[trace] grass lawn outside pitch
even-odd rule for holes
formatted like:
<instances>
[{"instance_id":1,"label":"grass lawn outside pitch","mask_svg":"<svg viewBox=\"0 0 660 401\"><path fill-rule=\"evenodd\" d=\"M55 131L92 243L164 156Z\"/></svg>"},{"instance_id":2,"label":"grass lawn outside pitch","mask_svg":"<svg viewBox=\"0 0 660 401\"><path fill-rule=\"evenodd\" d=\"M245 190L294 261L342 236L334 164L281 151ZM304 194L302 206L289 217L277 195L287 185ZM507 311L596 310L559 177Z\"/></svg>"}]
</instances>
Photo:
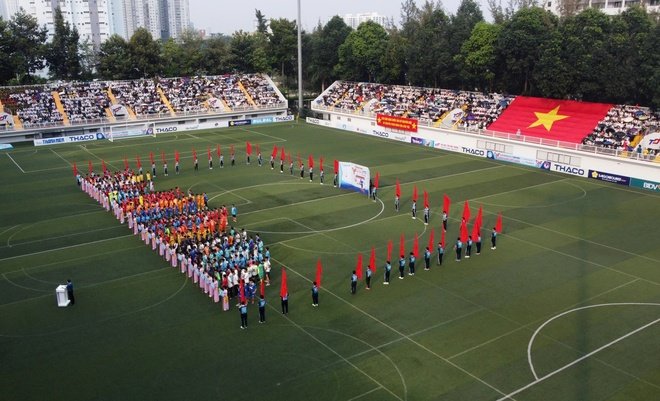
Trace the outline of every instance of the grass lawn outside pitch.
<instances>
[{"instance_id":1,"label":"grass lawn outside pitch","mask_svg":"<svg viewBox=\"0 0 660 401\"><path fill-rule=\"evenodd\" d=\"M0 153L0 172L3 188L0 204L0 384L3 400L248 400L257 399L282 400L647 400L660 398L660 259L656 221L660 208L660 195L556 173L300 123L165 134L136 139L43 147L22 146ZM102 159L110 169L121 169L125 156L133 168L138 154L147 172L152 151L157 165L156 190L175 188L208 194L211 206L236 204L239 211L236 228L260 233L273 256L273 285L266 287L267 323L259 326L257 306L249 305L249 329L240 331L237 308L224 311L77 187L71 171L73 163L85 174L89 159L100 172ZM398 281L398 245L403 233L407 254L417 233L422 252L432 231L439 242L443 193L452 199L444 264L438 268L433 248L431 271L423 271L423 258L418 259L417 274ZM366 196L332 187L333 159L361 164L380 174L379 202L372 202ZM483 252L456 264L452 247L458 233L463 201L469 200L473 219L479 206L484 206ZM299 180L299 171L279 173L279 151L274 171L267 161L274 144L306 162L311 153L315 159L315 181ZM350 275L361 252L366 266L372 246L376 248L376 272L369 292L361 279L355 296L350 295ZM430 194L431 224L410 218L410 200L414 186ZM70 277L75 285L77 305L58 309L53 291ZM290 311L285 317L279 310L280 267L287 268ZM319 307L311 306L311 287L319 257L324 267ZM245 163L245 141L260 145L265 166ZM388 240L393 242L391 285L381 285ZM490 250L490 230L501 211L505 227L495 250ZM395 179L402 183L401 211L396 213L393 206ZM325 185L318 185L318 161L324 157ZM174 175L174 151L181 152L181 174ZM162 176L161 151L168 157L169 177ZM235 146L237 166L229 167L229 146ZM220 169L215 148L221 145L226 167ZM193 172L192 148L199 154L199 172ZM214 155L213 171L206 164L207 147Z\"/></svg>"}]
</instances>

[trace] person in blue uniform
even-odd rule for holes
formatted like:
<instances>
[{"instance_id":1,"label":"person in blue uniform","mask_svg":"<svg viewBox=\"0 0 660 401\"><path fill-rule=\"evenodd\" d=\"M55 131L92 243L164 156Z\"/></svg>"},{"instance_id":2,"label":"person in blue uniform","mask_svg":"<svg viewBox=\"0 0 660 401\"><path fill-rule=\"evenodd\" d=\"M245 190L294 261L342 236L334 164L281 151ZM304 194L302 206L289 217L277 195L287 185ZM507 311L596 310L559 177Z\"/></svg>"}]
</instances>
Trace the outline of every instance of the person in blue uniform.
<instances>
[{"instance_id":1,"label":"person in blue uniform","mask_svg":"<svg viewBox=\"0 0 660 401\"><path fill-rule=\"evenodd\" d=\"M233 205L232 203L231 210L231 214L233 222L236 222L237 220L237 208L234 203Z\"/></svg>"},{"instance_id":2,"label":"person in blue uniform","mask_svg":"<svg viewBox=\"0 0 660 401\"><path fill-rule=\"evenodd\" d=\"M426 247L424 254L425 267L424 270L430 270L430 266L431 254L429 247Z\"/></svg>"},{"instance_id":3,"label":"person in blue uniform","mask_svg":"<svg viewBox=\"0 0 660 401\"><path fill-rule=\"evenodd\" d=\"M313 284L311 292L312 296L312 306L317 307L319 302L319 289L315 280L313 283Z\"/></svg>"},{"instance_id":4,"label":"person in blue uniform","mask_svg":"<svg viewBox=\"0 0 660 401\"><path fill-rule=\"evenodd\" d=\"M68 298L70 301L71 305L75 305L75 301L74 290L72 282L69 278L67 281L66 287Z\"/></svg>"},{"instance_id":5,"label":"person in blue uniform","mask_svg":"<svg viewBox=\"0 0 660 401\"><path fill-rule=\"evenodd\" d=\"M454 246L454 250L456 251L456 261L459 262L461 261L462 254L462 250L463 244L459 237L458 237Z\"/></svg>"},{"instance_id":6,"label":"person in blue uniform","mask_svg":"<svg viewBox=\"0 0 660 401\"><path fill-rule=\"evenodd\" d=\"M240 328L243 329L247 328L248 324L247 305L247 303L243 302L245 303L240 304L239 309L241 321L241 325Z\"/></svg>"},{"instance_id":7,"label":"person in blue uniform","mask_svg":"<svg viewBox=\"0 0 660 401\"><path fill-rule=\"evenodd\" d=\"M423 211L424 223L426 225L428 225L430 216L430 211L429 207L425 207Z\"/></svg>"},{"instance_id":8,"label":"person in blue uniform","mask_svg":"<svg viewBox=\"0 0 660 401\"><path fill-rule=\"evenodd\" d=\"M288 292L283 295L285 296L281 296L281 304L282 314L288 314L289 309L288 304L288 296L289 296Z\"/></svg>"},{"instance_id":9,"label":"person in blue uniform","mask_svg":"<svg viewBox=\"0 0 660 401\"><path fill-rule=\"evenodd\" d=\"M440 267L442 264L444 253L444 247L442 246L442 242L438 242L437 249L437 263Z\"/></svg>"},{"instance_id":10,"label":"person in blue uniform","mask_svg":"<svg viewBox=\"0 0 660 401\"><path fill-rule=\"evenodd\" d=\"M368 266L367 270L366 271L366 289L369 290L370 290L370 286L372 274L371 266Z\"/></svg>"},{"instance_id":11,"label":"person in blue uniform","mask_svg":"<svg viewBox=\"0 0 660 401\"><path fill-rule=\"evenodd\" d=\"M404 279L404 275L405 265L406 261L404 255L401 255L399 261L399 269L400 275L399 279Z\"/></svg>"},{"instance_id":12,"label":"person in blue uniform","mask_svg":"<svg viewBox=\"0 0 660 401\"><path fill-rule=\"evenodd\" d=\"M391 268L391 264L389 260L387 260L385 264L384 273L384 280L383 284L385 285L389 285Z\"/></svg>"},{"instance_id":13,"label":"person in blue uniform","mask_svg":"<svg viewBox=\"0 0 660 401\"><path fill-rule=\"evenodd\" d=\"M465 258L470 258L471 256L472 245L473 243L471 236L468 236L468 238L466 246L466 253Z\"/></svg>"},{"instance_id":14,"label":"person in blue uniform","mask_svg":"<svg viewBox=\"0 0 660 401\"><path fill-rule=\"evenodd\" d=\"M493 250L497 249L496 248L497 232L495 227L493 227L491 235L491 249Z\"/></svg>"},{"instance_id":15,"label":"person in blue uniform","mask_svg":"<svg viewBox=\"0 0 660 401\"><path fill-rule=\"evenodd\" d=\"M358 280L355 269L353 271L351 277L351 294L355 295L354 294L356 293L357 285L357 280Z\"/></svg>"},{"instance_id":16,"label":"person in blue uniform","mask_svg":"<svg viewBox=\"0 0 660 401\"><path fill-rule=\"evenodd\" d=\"M259 313L259 323L264 323L266 322L265 313L265 309L266 303L265 296L261 295L258 303Z\"/></svg>"},{"instance_id":17,"label":"person in blue uniform","mask_svg":"<svg viewBox=\"0 0 660 401\"><path fill-rule=\"evenodd\" d=\"M481 236L482 235L478 234L475 242L476 248L476 255L480 255L482 242Z\"/></svg>"},{"instance_id":18,"label":"person in blue uniform","mask_svg":"<svg viewBox=\"0 0 660 401\"><path fill-rule=\"evenodd\" d=\"M446 211L443 211L442 216L442 220L443 228L446 232L447 228L448 215Z\"/></svg>"},{"instance_id":19,"label":"person in blue uniform","mask_svg":"<svg viewBox=\"0 0 660 401\"><path fill-rule=\"evenodd\" d=\"M411 210L412 215L412 219L416 219L416 201L413 200Z\"/></svg>"},{"instance_id":20,"label":"person in blue uniform","mask_svg":"<svg viewBox=\"0 0 660 401\"><path fill-rule=\"evenodd\" d=\"M409 275L415 275L415 265L416 259L413 253L414 252L410 252L409 257Z\"/></svg>"}]
</instances>

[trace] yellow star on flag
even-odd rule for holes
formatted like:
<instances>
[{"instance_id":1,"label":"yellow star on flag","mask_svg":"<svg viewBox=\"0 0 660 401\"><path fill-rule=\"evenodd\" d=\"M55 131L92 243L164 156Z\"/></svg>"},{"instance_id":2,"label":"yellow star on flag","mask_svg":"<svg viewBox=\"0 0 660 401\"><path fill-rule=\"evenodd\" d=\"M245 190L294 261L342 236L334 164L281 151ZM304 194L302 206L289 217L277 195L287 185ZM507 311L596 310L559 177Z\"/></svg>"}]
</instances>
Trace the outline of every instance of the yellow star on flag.
<instances>
[{"instance_id":1,"label":"yellow star on flag","mask_svg":"<svg viewBox=\"0 0 660 401\"><path fill-rule=\"evenodd\" d=\"M571 117L567 115L562 115L558 114L560 106L557 107L546 113L538 112L534 112L537 118L538 119L527 127L532 128L542 125L545 127L548 132L550 131L554 122L562 120Z\"/></svg>"}]
</instances>

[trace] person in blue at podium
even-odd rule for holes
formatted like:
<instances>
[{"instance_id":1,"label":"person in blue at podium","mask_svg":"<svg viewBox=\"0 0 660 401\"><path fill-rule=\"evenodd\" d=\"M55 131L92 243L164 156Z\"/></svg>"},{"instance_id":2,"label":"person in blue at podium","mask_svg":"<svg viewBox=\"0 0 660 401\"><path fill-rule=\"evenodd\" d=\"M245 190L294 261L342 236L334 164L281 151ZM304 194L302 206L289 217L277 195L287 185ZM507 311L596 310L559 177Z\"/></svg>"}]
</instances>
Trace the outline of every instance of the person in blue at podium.
<instances>
[{"instance_id":1,"label":"person in blue at podium","mask_svg":"<svg viewBox=\"0 0 660 401\"><path fill-rule=\"evenodd\" d=\"M66 286L68 298L70 301L73 306L75 303L74 291L72 281L69 279L68 278Z\"/></svg>"}]
</instances>

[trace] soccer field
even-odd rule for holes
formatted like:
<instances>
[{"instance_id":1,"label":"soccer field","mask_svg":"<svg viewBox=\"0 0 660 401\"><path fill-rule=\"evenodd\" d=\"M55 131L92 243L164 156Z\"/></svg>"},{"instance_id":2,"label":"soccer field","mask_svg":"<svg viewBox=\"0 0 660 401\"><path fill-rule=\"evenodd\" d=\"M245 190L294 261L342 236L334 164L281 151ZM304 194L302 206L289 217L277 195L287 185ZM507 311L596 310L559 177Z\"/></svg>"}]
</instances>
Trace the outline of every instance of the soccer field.
<instances>
[{"instance_id":1,"label":"soccer field","mask_svg":"<svg viewBox=\"0 0 660 401\"><path fill-rule=\"evenodd\" d=\"M660 196L605 183L301 123L168 134L129 140L43 147L21 146L0 154L0 174L3 186L0 204L0 400L440 400L660 400L660 254L657 218L660 214ZM249 304L249 328L242 331L235 301L226 313L187 278L169 265L76 185L71 165L86 173L89 159L100 172L102 159L112 169L122 169L125 156L133 167L138 154L147 171L152 151L158 168L157 191L178 187L208 194L211 206L236 204L239 212L237 227L260 233L273 256L274 284L266 288L267 324L257 324L257 307ZM397 261L393 261L391 285L382 285L387 242L393 240L395 260L402 233L409 253L416 233L423 251L433 230L436 243L440 237L443 193L452 199L444 263L436 267L434 250L430 272L419 258L417 274L398 280ZM380 174L379 201L332 187L332 159L359 163ZM457 235L464 200L469 200L473 218L481 205L484 213L482 254L455 263L451 247ZM271 169L267 161L274 144L305 160L310 153L316 158L314 182L294 176ZM362 279L356 294L351 296L349 279L360 252L367 263L372 247L376 249L377 270L368 292ZM431 225L410 218L410 201L415 184L421 195L428 190L431 204ZM220 144L227 163L230 144L235 146L238 166L207 169L206 150ZM72 278L76 291L76 306L57 308L54 288ZM291 313L280 314L279 289L281 266L287 269ZM320 258L324 273L318 309L311 305L311 284ZM245 141L260 145L265 166L245 163ZM501 211L504 227L495 251L490 249L490 229ZM393 210L395 179L402 183L401 212ZM318 160L324 157L326 185L318 185ZM173 175L175 150L181 152L181 175ZM162 177L161 151L168 156L170 175ZM199 153L200 170L193 172L191 148Z\"/></svg>"}]
</instances>

